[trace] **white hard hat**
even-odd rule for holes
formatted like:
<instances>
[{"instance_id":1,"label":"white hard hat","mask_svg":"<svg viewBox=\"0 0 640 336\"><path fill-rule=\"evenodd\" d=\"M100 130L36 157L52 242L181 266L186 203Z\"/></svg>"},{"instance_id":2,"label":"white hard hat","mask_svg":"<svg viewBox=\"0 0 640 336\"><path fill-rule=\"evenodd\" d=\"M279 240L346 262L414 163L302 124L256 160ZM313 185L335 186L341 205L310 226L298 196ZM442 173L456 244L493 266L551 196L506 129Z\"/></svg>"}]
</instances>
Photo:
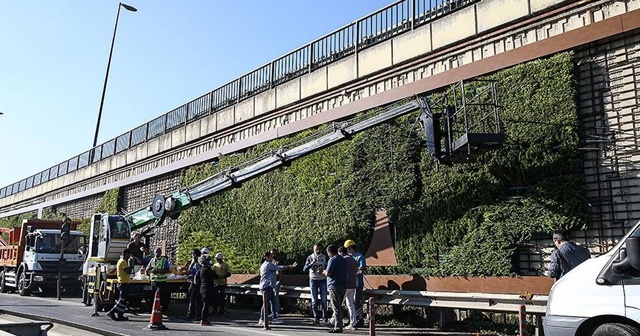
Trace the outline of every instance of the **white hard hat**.
<instances>
[{"instance_id":1,"label":"white hard hat","mask_svg":"<svg viewBox=\"0 0 640 336\"><path fill-rule=\"evenodd\" d=\"M209 252L208 248L204 247L206 248L204 248L201 250L202 254L209 254Z\"/></svg>"},{"instance_id":2,"label":"white hard hat","mask_svg":"<svg viewBox=\"0 0 640 336\"><path fill-rule=\"evenodd\" d=\"M223 254L221 253L217 253L215 256L216 259L223 259Z\"/></svg>"}]
</instances>

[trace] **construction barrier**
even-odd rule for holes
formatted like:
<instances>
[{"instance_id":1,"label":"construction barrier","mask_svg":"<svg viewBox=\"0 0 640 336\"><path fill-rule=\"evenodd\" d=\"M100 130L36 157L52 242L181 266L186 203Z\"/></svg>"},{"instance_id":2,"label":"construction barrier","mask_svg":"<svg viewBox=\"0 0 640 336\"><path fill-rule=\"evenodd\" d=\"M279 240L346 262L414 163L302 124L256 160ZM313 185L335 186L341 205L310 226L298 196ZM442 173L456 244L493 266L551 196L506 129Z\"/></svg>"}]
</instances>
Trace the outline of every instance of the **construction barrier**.
<instances>
[{"instance_id":1,"label":"construction barrier","mask_svg":"<svg viewBox=\"0 0 640 336\"><path fill-rule=\"evenodd\" d=\"M160 289L157 289L155 295L154 303L153 305L151 318L149 323L147 327L151 330L167 330L168 328L163 324L162 319L162 315L161 310L162 310L160 298Z\"/></svg>"}]
</instances>

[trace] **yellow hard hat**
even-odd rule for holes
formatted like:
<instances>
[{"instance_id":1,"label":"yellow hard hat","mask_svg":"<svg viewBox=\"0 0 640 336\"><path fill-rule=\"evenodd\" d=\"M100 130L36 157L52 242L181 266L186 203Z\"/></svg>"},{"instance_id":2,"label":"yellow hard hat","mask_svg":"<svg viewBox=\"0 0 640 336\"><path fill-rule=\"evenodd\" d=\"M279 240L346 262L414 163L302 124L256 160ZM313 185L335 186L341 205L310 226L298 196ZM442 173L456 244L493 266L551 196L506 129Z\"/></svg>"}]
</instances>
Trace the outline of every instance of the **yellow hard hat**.
<instances>
[{"instance_id":1,"label":"yellow hard hat","mask_svg":"<svg viewBox=\"0 0 640 336\"><path fill-rule=\"evenodd\" d=\"M348 240L346 240L344 244L344 247L347 248L351 246L352 246L356 245L355 241L354 241L350 239Z\"/></svg>"}]
</instances>

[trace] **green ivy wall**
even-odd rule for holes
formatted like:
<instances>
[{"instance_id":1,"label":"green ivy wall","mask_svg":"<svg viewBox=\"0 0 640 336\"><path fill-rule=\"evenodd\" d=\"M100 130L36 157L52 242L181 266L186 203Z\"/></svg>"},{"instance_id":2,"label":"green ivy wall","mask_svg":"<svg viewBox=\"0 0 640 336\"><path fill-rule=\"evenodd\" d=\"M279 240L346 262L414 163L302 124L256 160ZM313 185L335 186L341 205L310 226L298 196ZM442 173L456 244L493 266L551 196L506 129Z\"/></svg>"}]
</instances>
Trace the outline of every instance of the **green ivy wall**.
<instances>
[{"instance_id":1,"label":"green ivy wall","mask_svg":"<svg viewBox=\"0 0 640 336\"><path fill-rule=\"evenodd\" d=\"M476 163L437 167L420 144L422 138L415 122L416 115L410 115L377 127L357 136L351 141L334 146L294 162L289 166L244 183L241 188L219 194L181 215L180 260L186 259L193 247L209 246L225 253L235 272L256 272L261 254L273 247L279 248L287 261L302 261L314 243L341 243L347 238L355 239L363 248L369 244L375 209L383 208L388 211L394 230L399 267L392 269L377 268L378 273L400 273L417 272L427 275L512 275L517 273L513 261L516 247L530 239L533 234L550 232L555 229L583 228L587 214L583 204L583 180L578 147L577 112L575 100L574 65L570 53L513 67L490 77L500 81L499 95L507 141L501 150L486 154ZM242 154L223 157L216 169L232 166L284 144L304 137L306 133L289 139L279 140L258 146ZM185 187L216 172L209 164L187 170L181 182Z\"/></svg>"}]
</instances>

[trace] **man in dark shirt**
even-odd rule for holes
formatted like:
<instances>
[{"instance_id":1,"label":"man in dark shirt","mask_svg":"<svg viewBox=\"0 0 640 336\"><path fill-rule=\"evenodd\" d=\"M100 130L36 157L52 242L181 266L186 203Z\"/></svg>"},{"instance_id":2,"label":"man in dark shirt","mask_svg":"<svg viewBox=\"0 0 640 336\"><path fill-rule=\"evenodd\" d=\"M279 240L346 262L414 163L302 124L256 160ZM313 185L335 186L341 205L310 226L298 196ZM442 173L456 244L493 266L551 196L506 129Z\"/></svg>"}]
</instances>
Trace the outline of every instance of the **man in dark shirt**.
<instances>
[{"instance_id":1,"label":"man in dark shirt","mask_svg":"<svg viewBox=\"0 0 640 336\"><path fill-rule=\"evenodd\" d=\"M149 248L147 244L146 244L141 241L141 237L142 237L140 233L136 233L134 236L133 241L129 243L127 247L131 252L131 254L134 258L137 264L141 265L145 265L149 262L149 258L144 258L144 254L148 253Z\"/></svg>"},{"instance_id":2,"label":"man in dark shirt","mask_svg":"<svg viewBox=\"0 0 640 336\"><path fill-rule=\"evenodd\" d=\"M356 289L358 265L354 258L348 254L347 248L341 246L338 250L340 256L344 258L347 263L347 276L345 296L345 300L349 313L349 318L350 324L345 329L352 330L356 330L357 321L357 317L355 305L356 295Z\"/></svg>"},{"instance_id":3,"label":"man in dark shirt","mask_svg":"<svg viewBox=\"0 0 640 336\"><path fill-rule=\"evenodd\" d=\"M555 232L553 235L553 241L557 249L552 252L550 266L548 274L551 277L558 280L574 268L591 257L589 252L586 248L569 241L565 234L561 232Z\"/></svg>"},{"instance_id":4,"label":"man in dark shirt","mask_svg":"<svg viewBox=\"0 0 640 336\"><path fill-rule=\"evenodd\" d=\"M345 259L338 255L338 247L332 244L327 247L327 253L330 258L328 262L326 270L322 273L328 278L327 283L331 305L334 312L334 327L328 331L330 333L343 333L343 311L342 304L346 289L347 275L348 267Z\"/></svg>"}]
</instances>

